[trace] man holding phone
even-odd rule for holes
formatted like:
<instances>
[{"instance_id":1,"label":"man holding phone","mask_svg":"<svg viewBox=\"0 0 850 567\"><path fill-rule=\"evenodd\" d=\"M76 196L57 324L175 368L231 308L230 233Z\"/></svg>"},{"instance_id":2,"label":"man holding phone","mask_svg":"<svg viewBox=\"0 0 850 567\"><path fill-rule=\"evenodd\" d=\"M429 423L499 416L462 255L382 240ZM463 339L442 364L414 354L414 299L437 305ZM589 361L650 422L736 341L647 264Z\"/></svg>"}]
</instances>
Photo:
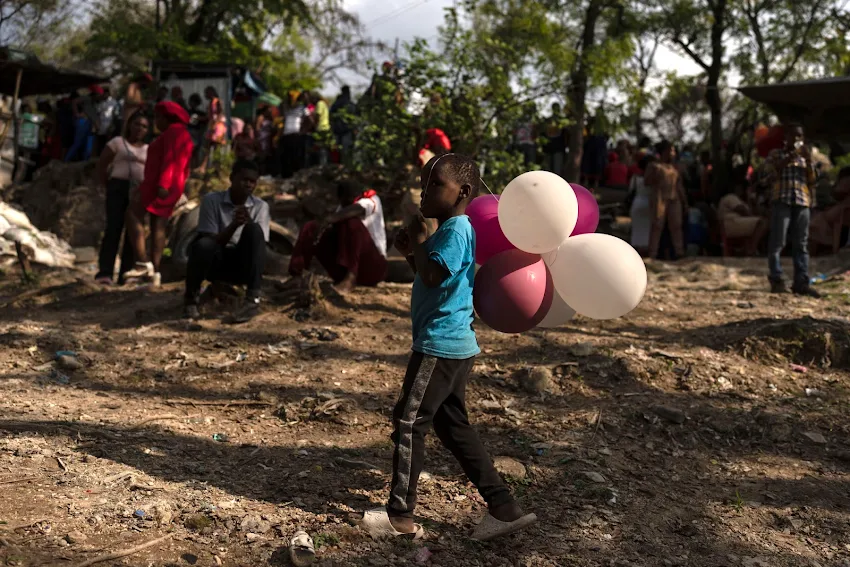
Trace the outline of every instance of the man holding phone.
<instances>
[{"instance_id":1,"label":"man holding phone","mask_svg":"<svg viewBox=\"0 0 850 567\"><path fill-rule=\"evenodd\" d=\"M811 149L805 144L803 128L798 124L788 124L784 126L785 132L785 146L770 152L761 172L761 180L764 185L771 188L770 200L771 206L768 250L769 278L772 293L784 293L788 291L782 272L780 255L786 243L786 236L790 229L794 274L791 291L796 294L817 298L821 295L811 287L808 272L809 257L808 243L811 209L814 205L816 174L811 158Z\"/></svg>"},{"instance_id":2,"label":"man holding phone","mask_svg":"<svg viewBox=\"0 0 850 567\"><path fill-rule=\"evenodd\" d=\"M247 287L245 307L234 317L234 322L246 322L259 312L260 295L267 243L269 239L270 213L268 204L263 200L253 196L259 174L259 167L254 161L240 160L233 165L231 176L231 186L227 191L210 193L203 198L200 208L199 222L197 228L198 237L190 248L187 270L184 317L191 319L199 318L200 314L198 309L200 289L203 281L222 281Z\"/></svg>"}]
</instances>

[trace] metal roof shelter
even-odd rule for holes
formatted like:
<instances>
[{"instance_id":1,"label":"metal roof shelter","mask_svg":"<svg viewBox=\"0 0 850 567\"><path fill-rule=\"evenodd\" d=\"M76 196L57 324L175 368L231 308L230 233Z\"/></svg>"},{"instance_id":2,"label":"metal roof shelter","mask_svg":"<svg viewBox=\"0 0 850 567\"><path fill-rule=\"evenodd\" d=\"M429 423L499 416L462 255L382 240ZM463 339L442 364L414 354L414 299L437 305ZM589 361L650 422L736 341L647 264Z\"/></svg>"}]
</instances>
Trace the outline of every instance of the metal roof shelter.
<instances>
[{"instance_id":1,"label":"metal roof shelter","mask_svg":"<svg viewBox=\"0 0 850 567\"><path fill-rule=\"evenodd\" d=\"M106 77L56 67L41 62L35 55L9 47L0 47L0 94L11 96L26 97L28 96L67 93L94 84L102 83L108 81Z\"/></svg>"},{"instance_id":2,"label":"metal roof shelter","mask_svg":"<svg viewBox=\"0 0 850 567\"><path fill-rule=\"evenodd\" d=\"M850 77L837 77L814 80L792 82L769 85L739 87L739 91L750 99L766 104L782 121L800 122L805 128L807 137L831 141L850 142Z\"/></svg>"}]
</instances>

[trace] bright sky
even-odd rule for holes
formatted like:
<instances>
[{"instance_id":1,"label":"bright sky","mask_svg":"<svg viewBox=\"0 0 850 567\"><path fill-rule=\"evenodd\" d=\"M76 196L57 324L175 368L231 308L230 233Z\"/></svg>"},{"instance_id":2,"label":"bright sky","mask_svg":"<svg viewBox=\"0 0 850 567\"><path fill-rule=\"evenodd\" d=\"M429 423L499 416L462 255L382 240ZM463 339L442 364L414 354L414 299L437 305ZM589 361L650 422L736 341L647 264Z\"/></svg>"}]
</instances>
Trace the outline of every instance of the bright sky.
<instances>
[{"instance_id":1,"label":"bright sky","mask_svg":"<svg viewBox=\"0 0 850 567\"><path fill-rule=\"evenodd\" d=\"M443 22L445 8L453 4L454 0L344 0L346 8L356 13L365 27L367 35L374 39L382 40L392 47L396 38L403 42L419 37L435 40L438 33L437 29ZM659 71L673 70L682 75L697 75L701 70L693 61L674 52L662 45L656 55L656 65Z\"/></svg>"}]
</instances>

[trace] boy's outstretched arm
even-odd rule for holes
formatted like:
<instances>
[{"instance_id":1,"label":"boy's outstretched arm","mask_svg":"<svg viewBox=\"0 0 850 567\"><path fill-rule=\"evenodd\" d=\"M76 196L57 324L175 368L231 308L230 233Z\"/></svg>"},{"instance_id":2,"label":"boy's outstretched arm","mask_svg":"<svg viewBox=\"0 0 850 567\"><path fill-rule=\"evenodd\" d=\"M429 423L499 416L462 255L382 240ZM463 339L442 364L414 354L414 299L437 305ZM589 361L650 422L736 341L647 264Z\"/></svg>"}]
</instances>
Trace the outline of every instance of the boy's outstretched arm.
<instances>
[{"instance_id":1,"label":"boy's outstretched arm","mask_svg":"<svg viewBox=\"0 0 850 567\"><path fill-rule=\"evenodd\" d=\"M424 242L429 238L427 222L421 217L414 220L405 231L410 241L410 247L412 251L412 256L408 256L408 260L414 270L418 274L425 285L430 288L438 287L450 275L448 271L436 261L430 258L430 253Z\"/></svg>"},{"instance_id":2,"label":"boy's outstretched arm","mask_svg":"<svg viewBox=\"0 0 850 567\"><path fill-rule=\"evenodd\" d=\"M438 287L441 283L449 277L450 273L438 263L429 257L429 252L423 242L421 243L417 242L414 246L413 263L416 271L425 285L430 288Z\"/></svg>"}]
</instances>

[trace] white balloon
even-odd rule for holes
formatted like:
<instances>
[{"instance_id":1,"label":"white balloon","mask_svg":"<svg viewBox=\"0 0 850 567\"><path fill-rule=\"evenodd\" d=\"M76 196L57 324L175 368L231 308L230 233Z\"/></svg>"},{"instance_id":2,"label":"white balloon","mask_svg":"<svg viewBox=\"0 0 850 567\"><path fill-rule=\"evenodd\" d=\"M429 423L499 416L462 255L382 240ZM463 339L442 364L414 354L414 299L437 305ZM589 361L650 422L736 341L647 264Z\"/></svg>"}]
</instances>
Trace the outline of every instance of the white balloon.
<instances>
[{"instance_id":1,"label":"white balloon","mask_svg":"<svg viewBox=\"0 0 850 567\"><path fill-rule=\"evenodd\" d=\"M553 328L560 327L575 317L576 311L569 306L560 296L556 291L553 296L552 306L542 321L537 326L541 328Z\"/></svg>"},{"instance_id":2,"label":"white balloon","mask_svg":"<svg viewBox=\"0 0 850 567\"><path fill-rule=\"evenodd\" d=\"M627 314L639 304L645 292L647 284L646 267L641 257L627 242L608 234L583 234L567 238L557 250L543 257L551 273L555 288L563 300L580 314L593 319L613 319Z\"/></svg>"},{"instance_id":3,"label":"white balloon","mask_svg":"<svg viewBox=\"0 0 850 567\"><path fill-rule=\"evenodd\" d=\"M569 236L575 227L578 217L578 203L574 191L564 179L554 173L543 171L535 171L522 174L511 181L506 187L501 195L498 207L498 217L500 226L505 236L514 246L526 252L540 254L554 250Z\"/></svg>"}]
</instances>

